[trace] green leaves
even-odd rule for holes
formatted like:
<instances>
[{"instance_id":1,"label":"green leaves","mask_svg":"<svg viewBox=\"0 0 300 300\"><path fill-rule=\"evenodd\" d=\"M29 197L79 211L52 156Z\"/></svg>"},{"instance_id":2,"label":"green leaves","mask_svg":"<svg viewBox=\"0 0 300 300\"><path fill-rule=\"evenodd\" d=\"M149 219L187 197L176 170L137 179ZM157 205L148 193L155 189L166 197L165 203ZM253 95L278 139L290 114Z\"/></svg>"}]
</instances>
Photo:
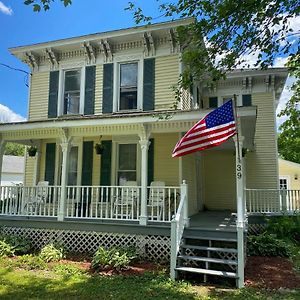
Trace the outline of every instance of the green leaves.
<instances>
[{"instance_id":1,"label":"green leaves","mask_svg":"<svg viewBox=\"0 0 300 300\"><path fill-rule=\"evenodd\" d=\"M50 4L56 0L24 0L24 4L27 5L32 5L34 13L35 12L39 12L43 9L45 11L49 10L50 8ZM65 7L72 4L72 0L60 0L63 4Z\"/></svg>"}]
</instances>

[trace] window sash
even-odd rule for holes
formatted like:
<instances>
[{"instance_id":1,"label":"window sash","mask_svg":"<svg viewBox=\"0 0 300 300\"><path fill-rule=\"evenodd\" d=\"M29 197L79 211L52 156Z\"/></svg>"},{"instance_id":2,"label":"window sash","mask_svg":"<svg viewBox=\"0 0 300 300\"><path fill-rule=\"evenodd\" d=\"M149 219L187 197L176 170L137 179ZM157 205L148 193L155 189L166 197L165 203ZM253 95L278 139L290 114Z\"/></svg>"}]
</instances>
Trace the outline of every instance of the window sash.
<instances>
[{"instance_id":1,"label":"window sash","mask_svg":"<svg viewBox=\"0 0 300 300\"><path fill-rule=\"evenodd\" d=\"M65 71L64 81L64 85L63 112L65 114L78 114L80 111L80 102L81 76L81 72L80 68L75 70L71 70Z\"/></svg>"}]
</instances>

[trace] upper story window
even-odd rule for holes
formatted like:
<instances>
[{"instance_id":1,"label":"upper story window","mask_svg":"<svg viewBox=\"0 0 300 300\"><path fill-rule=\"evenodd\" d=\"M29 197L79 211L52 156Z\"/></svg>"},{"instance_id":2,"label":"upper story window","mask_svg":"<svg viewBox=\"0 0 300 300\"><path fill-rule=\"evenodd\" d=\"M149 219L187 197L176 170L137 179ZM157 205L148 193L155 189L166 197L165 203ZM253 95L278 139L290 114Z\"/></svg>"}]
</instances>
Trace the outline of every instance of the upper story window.
<instances>
[{"instance_id":1,"label":"upper story window","mask_svg":"<svg viewBox=\"0 0 300 300\"><path fill-rule=\"evenodd\" d=\"M137 109L138 91L138 64L139 63L136 62L132 63L125 63L120 64L120 85L119 90L119 110L128 110Z\"/></svg>"},{"instance_id":2,"label":"upper story window","mask_svg":"<svg viewBox=\"0 0 300 300\"><path fill-rule=\"evenodd\" d=\"M251 106L252 104L252 95L250 94L246 94L242 95L242 105L245 106Z\"/></svg>"},{"instance_id":3,"label":"upper story window","mask_svg":"<svg viewBox=\"0 0 300 300\"><path fill-rule=\"evenodd\" d=\"M64 72L64 85L63 110L63 114L79 114L80 110L80 98L81 76L81 72L80 68L75 70L69 70Z\"/></svg>"}]
</instances>

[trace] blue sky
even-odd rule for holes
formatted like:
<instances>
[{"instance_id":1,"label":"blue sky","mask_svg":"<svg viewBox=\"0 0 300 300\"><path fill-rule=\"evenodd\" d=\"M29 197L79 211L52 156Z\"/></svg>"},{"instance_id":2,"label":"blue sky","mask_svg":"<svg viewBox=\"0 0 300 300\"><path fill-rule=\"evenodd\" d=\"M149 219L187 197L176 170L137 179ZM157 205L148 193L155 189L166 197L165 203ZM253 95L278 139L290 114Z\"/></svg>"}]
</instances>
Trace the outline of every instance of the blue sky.
<instances>
[{"instance_id":1,"label":"blue sky","mask_svg":"<svg viewBox=\"0 0 300 300\"><path fill-rule=\"evenodd\" d=\"M28 70L26 66L8 52L8 48L18 46L81 35L128 27L135 26L134 21L130 12L123 9L128 6L128 0L113 0L109 1L97 0L73 0L73 4L66 8L57 0L53 4L50 10L46 12L34 13L31 7L24 5L22 0L0 0L0 63L8 64L13 67ZM0 104L8 107L16 113L26 118L27 114L28 90L25 84L25 74L8 69L0 65ZM156 1L147 0L137 2L151 14L156 15L157 11L155 5Z\"/></svg>"},{"instance_id":2,"label":"blue sky","mask_svg":"<svg viewBox=\"0 0 300 300\"><path fill-rule=\"evenodd\" d=\"M29 71L26 65L22 63L8 52L8 48L18 46L81 35L135 26L131 12L123 10L128 6L128 0L113 0L109 1L99 0L73 0L73 4L65 8L59 0L55 0L52 5L50 10L46 12L34 13L32 7L24 5L22 0L0 0L0 62L11 66L15 68L20 68ZM17 120L21 116L27 118L28 89L25 84L26 81L25 74L8 69L0 65L0 121L8 122ZM144 9L146 13L155 16L159 15L157 8L157 1L153 0L136 0L135 2ZM291 94L286 88L285 88L279 108L280 110ZM292 22L293 27L300 28L300 16ZM282 66L286 60L279 57L275 62L277 66ZM253 56L246 57L251 63L256 61L258 53ZM161 18L154 21L165 21ZM18 114L14 115L10 110ZM3 116L10 116L4 119Z\"/></svg>"}]
</instances>

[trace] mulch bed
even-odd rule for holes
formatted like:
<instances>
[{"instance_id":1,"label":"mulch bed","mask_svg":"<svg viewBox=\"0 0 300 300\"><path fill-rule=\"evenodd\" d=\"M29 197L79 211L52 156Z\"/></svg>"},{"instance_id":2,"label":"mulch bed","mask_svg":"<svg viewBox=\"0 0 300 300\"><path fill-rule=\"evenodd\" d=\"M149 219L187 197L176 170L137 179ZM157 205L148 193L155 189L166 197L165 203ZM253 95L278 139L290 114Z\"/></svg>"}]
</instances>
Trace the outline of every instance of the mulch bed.
<instances>
[{"instance_id":1,"label":"mulch bed","mask_svg":"<svg viewBox=\"0 0 300 300\"><path fill-rule=\"evenodd\" d=\"M269 289L277 289L281 288L290 289L300 288L300 278L294 271L292 262L288 258L272 257L248 257L245 272L245 286L264 288Z\"/></svg>"}]
</instances>

